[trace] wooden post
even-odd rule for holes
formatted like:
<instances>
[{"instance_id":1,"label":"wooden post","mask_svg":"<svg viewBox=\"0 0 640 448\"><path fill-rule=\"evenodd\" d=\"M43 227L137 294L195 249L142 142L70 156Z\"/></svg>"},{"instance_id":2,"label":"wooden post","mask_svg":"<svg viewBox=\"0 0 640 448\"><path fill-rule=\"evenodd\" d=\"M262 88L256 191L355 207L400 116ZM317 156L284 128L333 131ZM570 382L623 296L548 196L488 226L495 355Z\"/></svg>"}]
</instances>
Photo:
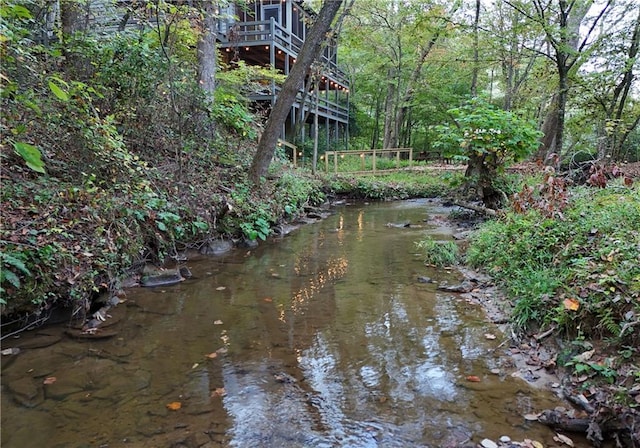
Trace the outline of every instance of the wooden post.
<instances>
[{"instance_id":1,"label":"wooden post","mask_svg":"<svg viewBox=\"0 0 640 448\"><path fill-rule=\"evenodd\" d=\"M372 170L374 174L376 171L376 151L374 147L372 154Z\"/></svg>"},{"instance_id":2,"label":"wooden post","mask_svg":"<svg viewBox=\"0 0 640 448\"><path fill-rule=\"evenodd\" d=\"M336 173L337 175L338 169L338 156L337 151L335 151L333 152L334 156L334 173Z\"/></svg>"},{"instance_id":3,"label":"wooden post","mask_svg":"<svg viewBox=\"0 0 640 448\"><path fill-rule=\"evenodd\" d=\"M400 168L400 150L399 148L396 152L396 164L398 171Z\"/></svg>"}]
</instances>

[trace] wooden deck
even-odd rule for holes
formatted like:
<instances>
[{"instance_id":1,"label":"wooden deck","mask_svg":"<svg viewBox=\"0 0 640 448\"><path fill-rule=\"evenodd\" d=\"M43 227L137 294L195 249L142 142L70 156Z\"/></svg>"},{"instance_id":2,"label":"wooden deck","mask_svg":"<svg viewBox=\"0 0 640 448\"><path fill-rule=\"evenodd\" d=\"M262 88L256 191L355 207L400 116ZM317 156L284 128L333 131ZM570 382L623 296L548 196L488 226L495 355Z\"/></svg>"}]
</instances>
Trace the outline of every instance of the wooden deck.
<instances>
[{"instance_id":1,"label":"wooden deck","mask_svg":"<svg viewBox=\"0 0 640 448\"><path fill-rule=\"evenodd\" d=\"M222 31L219 35L219 47L226 56L228 62L235 60L242 60L248 63L266 66L270 65L287 75L294 63L304 42L273 19L266 21L236 22L229 26L223 26ZM320 59L323 69L318 100L318 115L344 124L348 123L348 98L349 86L348 77L337 65L327 49ZM252 101L265 101L274 102L280 91L279 87L273 82L268 85L264 85L261 91L248 95L248 99ZM294 106L315 111L315 98L311 95L303 95L302 89L298 94Z\"/></svg>"}]
</instances>

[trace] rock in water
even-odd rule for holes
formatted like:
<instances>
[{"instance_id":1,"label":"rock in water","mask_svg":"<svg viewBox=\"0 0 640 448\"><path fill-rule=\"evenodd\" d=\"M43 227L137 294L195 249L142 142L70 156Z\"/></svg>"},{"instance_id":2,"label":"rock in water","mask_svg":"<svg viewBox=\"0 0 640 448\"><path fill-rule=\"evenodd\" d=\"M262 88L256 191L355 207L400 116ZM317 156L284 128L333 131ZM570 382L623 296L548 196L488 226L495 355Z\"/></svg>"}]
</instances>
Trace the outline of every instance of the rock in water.
<instances>
[{"instance_id":1,"label":"rock in water","mask_svg":"<svg viewBox=\"0 0 640 448\"><path fill-rule=\"evenodd\" d=\"M484 448L498 448L498 446L496 443L489 439L483 439L480 444Z\"/></svg>"},{"instance_id":2,"label":"rock in water","mask_svg":"<svg viewBox=\"0 0 640 448\"><path fill-rule=\"evenodd\" d=\"M425 276L419 276L418 275L417 280L419 283L435 283L434 280L429 277Z\"/></svg>"},{"instance_id":3,"label":"rock in water","mask_svg":"<svg viewBox=\"0 0 640 448\"><path fill-rule=\"evenodd\" d=\"M201 254L208 255L219 256L225 254L233 249L234 245L232 241L228 240L214 240L203 246L200 250Z\"/></svg>"}]
</instances>

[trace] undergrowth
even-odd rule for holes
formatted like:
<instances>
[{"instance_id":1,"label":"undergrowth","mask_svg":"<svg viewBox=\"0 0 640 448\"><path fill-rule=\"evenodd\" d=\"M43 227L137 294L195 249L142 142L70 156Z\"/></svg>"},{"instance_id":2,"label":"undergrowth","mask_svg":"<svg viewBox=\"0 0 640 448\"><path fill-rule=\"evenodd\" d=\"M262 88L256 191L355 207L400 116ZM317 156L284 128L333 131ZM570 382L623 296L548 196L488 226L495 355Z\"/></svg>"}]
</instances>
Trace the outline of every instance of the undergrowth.
<instances>
[{"instance_id":1,"label":"undergrowth","mask_svg":"<svg viewBox=\"0 0 640 448\"><path fill-rule=\"evenodd\" d=\"M504 286L514 305L513 322L522 329L540 328L554 326L569 336L606 337L617 345L637 344L640 340L640 215L640 187L625 185L621 180L607 184L606 188L580 187L564 192L561 201L555 205L544 201L542 207L514 208L496 220L487 222L475 236L467 252L467 262L473 266L485 268Z\"/></svg>"}]
</instances>

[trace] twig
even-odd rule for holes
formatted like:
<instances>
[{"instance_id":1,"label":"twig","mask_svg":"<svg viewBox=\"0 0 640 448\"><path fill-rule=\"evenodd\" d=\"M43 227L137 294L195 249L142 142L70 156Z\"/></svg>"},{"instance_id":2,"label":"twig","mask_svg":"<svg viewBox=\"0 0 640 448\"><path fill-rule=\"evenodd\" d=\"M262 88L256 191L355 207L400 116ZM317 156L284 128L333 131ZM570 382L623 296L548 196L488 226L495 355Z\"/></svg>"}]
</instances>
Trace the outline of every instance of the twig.
<instances>
[{"instance_id":1,"label":"twig","mask_svg":"<svg viewBox=\"0 0 640 448\"><path fill-rule=\"evenodd\" d=\"M0 341L20 333L24 331L26 331L36 327L45 322L51 317L49 316L45 316L35 321L31 324L27 326L5 335L0 336Z\"/></svg>"},{"instance_id":2,"label":"twig","mask_svg":"<svg viewBox=\"0 0 640 448\"><path fill-rule=\"evenodd\" d=\"M554 332L556 328L554 327L552 327L550 328L544 332L534 336L534 338L538 341L539 341L545 338Z\"/></svg>"}]
</instances>

